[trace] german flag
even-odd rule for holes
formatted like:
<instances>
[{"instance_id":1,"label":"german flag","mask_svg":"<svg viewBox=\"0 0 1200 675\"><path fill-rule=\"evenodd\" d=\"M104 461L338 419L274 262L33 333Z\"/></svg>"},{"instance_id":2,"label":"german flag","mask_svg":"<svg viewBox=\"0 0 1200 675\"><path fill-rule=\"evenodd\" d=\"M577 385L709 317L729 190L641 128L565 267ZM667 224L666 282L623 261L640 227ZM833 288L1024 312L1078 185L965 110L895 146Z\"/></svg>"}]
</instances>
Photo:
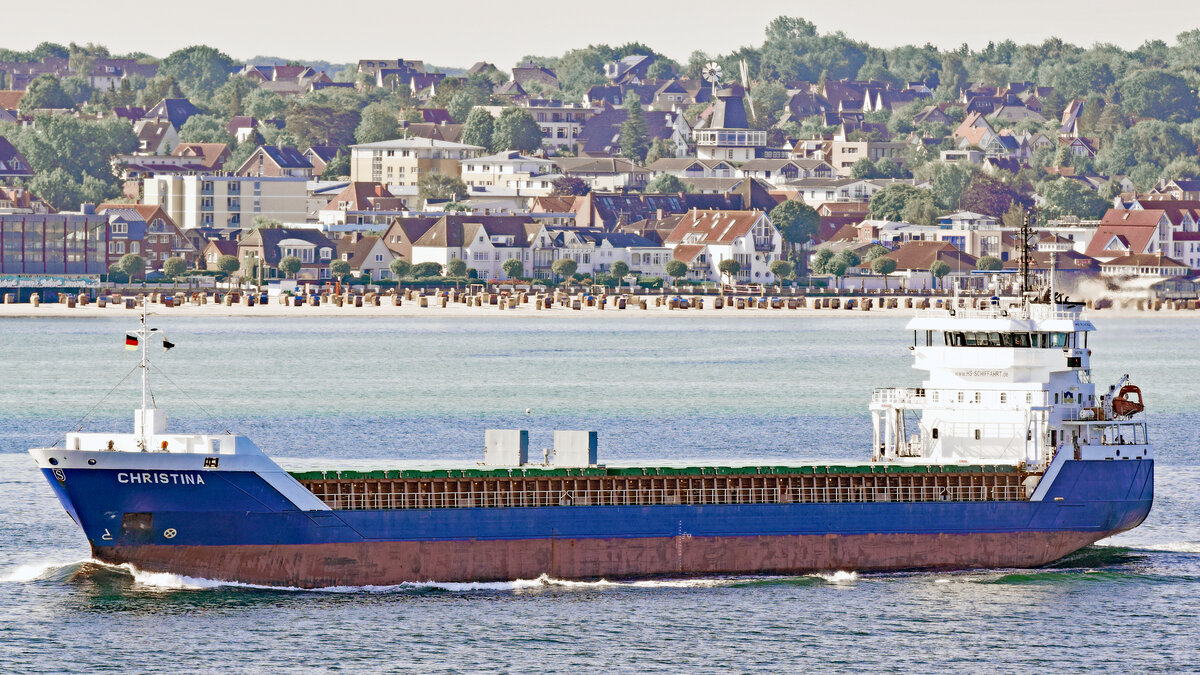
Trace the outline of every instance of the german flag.
<instances>
[{"instance_id":1,"label":"german flag","mask_svg":"<svg viewBox=\"0 0 1200 675\"><path fill-rule=\"evenodd\" d=\"M135 350L138 348L139 344L138 338L136 336L127 334L125 340L125 350Z\"/></svg>"}]
</instances>

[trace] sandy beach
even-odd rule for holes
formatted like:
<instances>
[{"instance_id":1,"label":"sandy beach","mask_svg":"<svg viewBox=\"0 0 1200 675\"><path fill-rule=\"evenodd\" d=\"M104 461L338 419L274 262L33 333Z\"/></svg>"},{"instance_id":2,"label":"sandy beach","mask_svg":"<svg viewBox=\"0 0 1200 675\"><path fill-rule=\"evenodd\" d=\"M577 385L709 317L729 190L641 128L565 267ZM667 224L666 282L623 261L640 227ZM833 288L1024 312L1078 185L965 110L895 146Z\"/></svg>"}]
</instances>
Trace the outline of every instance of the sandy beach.
<instances>
[{"instance_id":1,"label":"sandy beach","mask_svg":"<svg viewBox=\"0 0 1200 675\"><path fill-rule=\"evenodd\" d=\"M892 309L879 308L877 297L875 306L868 310L858 308L848 309L778 308L734 308L714 309L715 296L704 297L703 309L671 309L665 303L656 307L655 296L650 296L645 310L630 303L626 309L614 309L612 297L606 308L582 306L577 309L556 305L538 310L532 301L512 308L489 305L476 306L463 303L447 303L444 308L436 298L428 298L428 306L422 308L416 299L393 306L388 298L383 298L379 306L365 303L361 307L323 302L319 305L288 306L277 302L251 306L243 304L189 303L172 307L152 302L149 310L161 316L208 317L283 317L436 318L447 319L491 317L505 319L536 318L639 318L674 319L723 317L730 318L797 318L882 316L911 317L917 310L902 306ZM104 308L93 303L71 307L63 303L45 303L35 306L30 303L0 304L0 318L85 318L134 316L137 310L110 303ZM1159 310L1122 307L1087 310L1088 317L1095 318L1172 317L1200 317L1200 311L1170 309L1165 306ZM844 302L854 296L840 298Z\"/></svg>"}]
</instances>

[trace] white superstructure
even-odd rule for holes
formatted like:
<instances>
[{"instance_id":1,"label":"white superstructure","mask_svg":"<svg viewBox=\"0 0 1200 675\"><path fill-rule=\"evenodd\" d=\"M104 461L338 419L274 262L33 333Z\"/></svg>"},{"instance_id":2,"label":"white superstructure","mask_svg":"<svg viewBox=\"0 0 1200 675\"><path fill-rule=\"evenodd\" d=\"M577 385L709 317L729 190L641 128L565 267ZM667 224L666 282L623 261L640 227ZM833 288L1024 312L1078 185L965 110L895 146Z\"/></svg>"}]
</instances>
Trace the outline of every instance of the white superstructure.
<instances>
[{"instance_id":1,"label":"white superstructure","mask_svg":"<svg viewBox=\"0 0 1200 675\"><path fill-rule=\"evenodd\" d=\"M873 424L873 458L877 461L908 461L956 463L1022 463L1030 467L1048 468L1059 450L1070 448L1069 455L1082 459L1133 459L1151 456L1144 423L1130 421L1129 407L1120 399L1115 413L1112 400L1128 390L1137 393L1137 411L1141 409L1140 393L1133 387L1097 392L1092 380L1088 334L1096 329L1078 305L1028 302L1004 310L996 299L989 309L924 310L907 324L913 332L914 367L929 372L919 389L876 389L870 406Z\"/></svg>"}]
</instances>

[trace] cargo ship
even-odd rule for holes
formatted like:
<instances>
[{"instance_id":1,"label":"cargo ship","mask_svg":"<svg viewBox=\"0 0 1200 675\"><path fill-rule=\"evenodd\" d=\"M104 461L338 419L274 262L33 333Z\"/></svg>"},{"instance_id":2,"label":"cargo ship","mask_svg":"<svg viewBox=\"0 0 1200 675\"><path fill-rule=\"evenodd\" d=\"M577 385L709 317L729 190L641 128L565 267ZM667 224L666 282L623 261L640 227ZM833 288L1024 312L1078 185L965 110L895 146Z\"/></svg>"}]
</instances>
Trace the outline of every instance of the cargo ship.
<instances>
[{"instance_id":1,"label":"cargo ship","mask_svg":"<svg viewBox=\"0 0 1200 675\"><path fill-rule=\"evenodd\" d=\"M914 367L927 373L920 388L875 389L869 407L873 442L862 462L758 462L601 464L595 431L556 431L553 454L531 463L525 430L488 430L482 463L462 466L382 467L378 470L286 471L244 435L169 433L165 414L145 398L149 342L165 339L145 322L126 339L141 352L143 403L135 412L132 433L67 433L64 443L30 451L58 498L86 536L95 560L150 571L278 587L376 586L429 581L490 581L540 577L583 579L697 575L792 574L837 570L855 571L1034 567L1050 563L1096 541L1139 525L1152 508L1153 459L1139 390L1125 380L1099 393L1093 383L1088 336L1095 328L1079 305L1027 297L1003 307L997 298L986 307L919 310L908 324Z\"/></svg>"}]
</instances>

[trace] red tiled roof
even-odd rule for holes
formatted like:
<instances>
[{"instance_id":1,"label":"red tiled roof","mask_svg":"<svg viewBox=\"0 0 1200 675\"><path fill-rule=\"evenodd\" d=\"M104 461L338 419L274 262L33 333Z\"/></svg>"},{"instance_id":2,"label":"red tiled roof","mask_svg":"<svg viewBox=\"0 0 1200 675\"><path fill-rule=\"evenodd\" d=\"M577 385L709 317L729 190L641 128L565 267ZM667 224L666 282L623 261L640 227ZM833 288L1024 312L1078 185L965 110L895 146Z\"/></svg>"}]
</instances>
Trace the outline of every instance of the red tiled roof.
<instances>
[{"instance_id":1,"label":"red tiled roof","mask_svg":"<svg viewBox=\"0 0 1200 675\"><path fill-rule=\"evenodd\" d=\"M910 241L885 256L896 261L898 270L906 270L927 271L935 261L940 260L949 264L952 271L969 271L975 269L976 258L959 250L948 242L926 241Z\"/></svg>"},{"instance_id":2,"label":"red tiled roof","mask_svg":"<svg viewBox=\"0 0 1200 675\"><path fill-rule=\"evenodd\" d=\"M736 238L749 234L751 229L763 214L758 211L704 211L694 210L686 213L679 223L666 239L667 244L682 242L687 235L699 235L694 242L708 244L714 243L725 244L732 243Z\"/></svg>"},{"instance_id":3,"label":"red tiled roof","mask_svg":"<svg viewBox=\"0 0 1200 675\"><path fill-rule=\"evenodd\" d=\"M705 246L696 244L679 244L673 250L673 259L689 264L704 250Z\"/></svg>"},{"instance_id":4,"label":"red tiled roof","mask_svg":"<svg viewBox=\"0 0 1200 675\"><path fill-rule=\"evenodd\" d=\"M22 99L26 92L22 90L0 90L0 108L8 110L17 110Z\"/></svg>"},{"instance_id":5,"label":"red tiled roof","mask_svg":"<svg viewBox=\"0 0 1200 675\"><path fill-rule=\"evenodd\" d=\"M1188 266L1171 258L1163 256L1161 253L1157 254L1140 253L1125 255L1114 259L1103 264L1106 266L1126 266L1149 267L1171 267L1188 269Z\"/></svg>"},{"instance_id":6,"label":"red tiled roof","mask_svg":"<svg viewBox=\"0 0 1200 675\"><path fill-rule=\"evenodd\" d=\"M1101 220L1101 225L1114 225L1138 227L1153 227L1158 224L1164 214L1162 209L1156 208L1154 209L1135 210L1109 209Z\"/></svg>"}]
</instances>

